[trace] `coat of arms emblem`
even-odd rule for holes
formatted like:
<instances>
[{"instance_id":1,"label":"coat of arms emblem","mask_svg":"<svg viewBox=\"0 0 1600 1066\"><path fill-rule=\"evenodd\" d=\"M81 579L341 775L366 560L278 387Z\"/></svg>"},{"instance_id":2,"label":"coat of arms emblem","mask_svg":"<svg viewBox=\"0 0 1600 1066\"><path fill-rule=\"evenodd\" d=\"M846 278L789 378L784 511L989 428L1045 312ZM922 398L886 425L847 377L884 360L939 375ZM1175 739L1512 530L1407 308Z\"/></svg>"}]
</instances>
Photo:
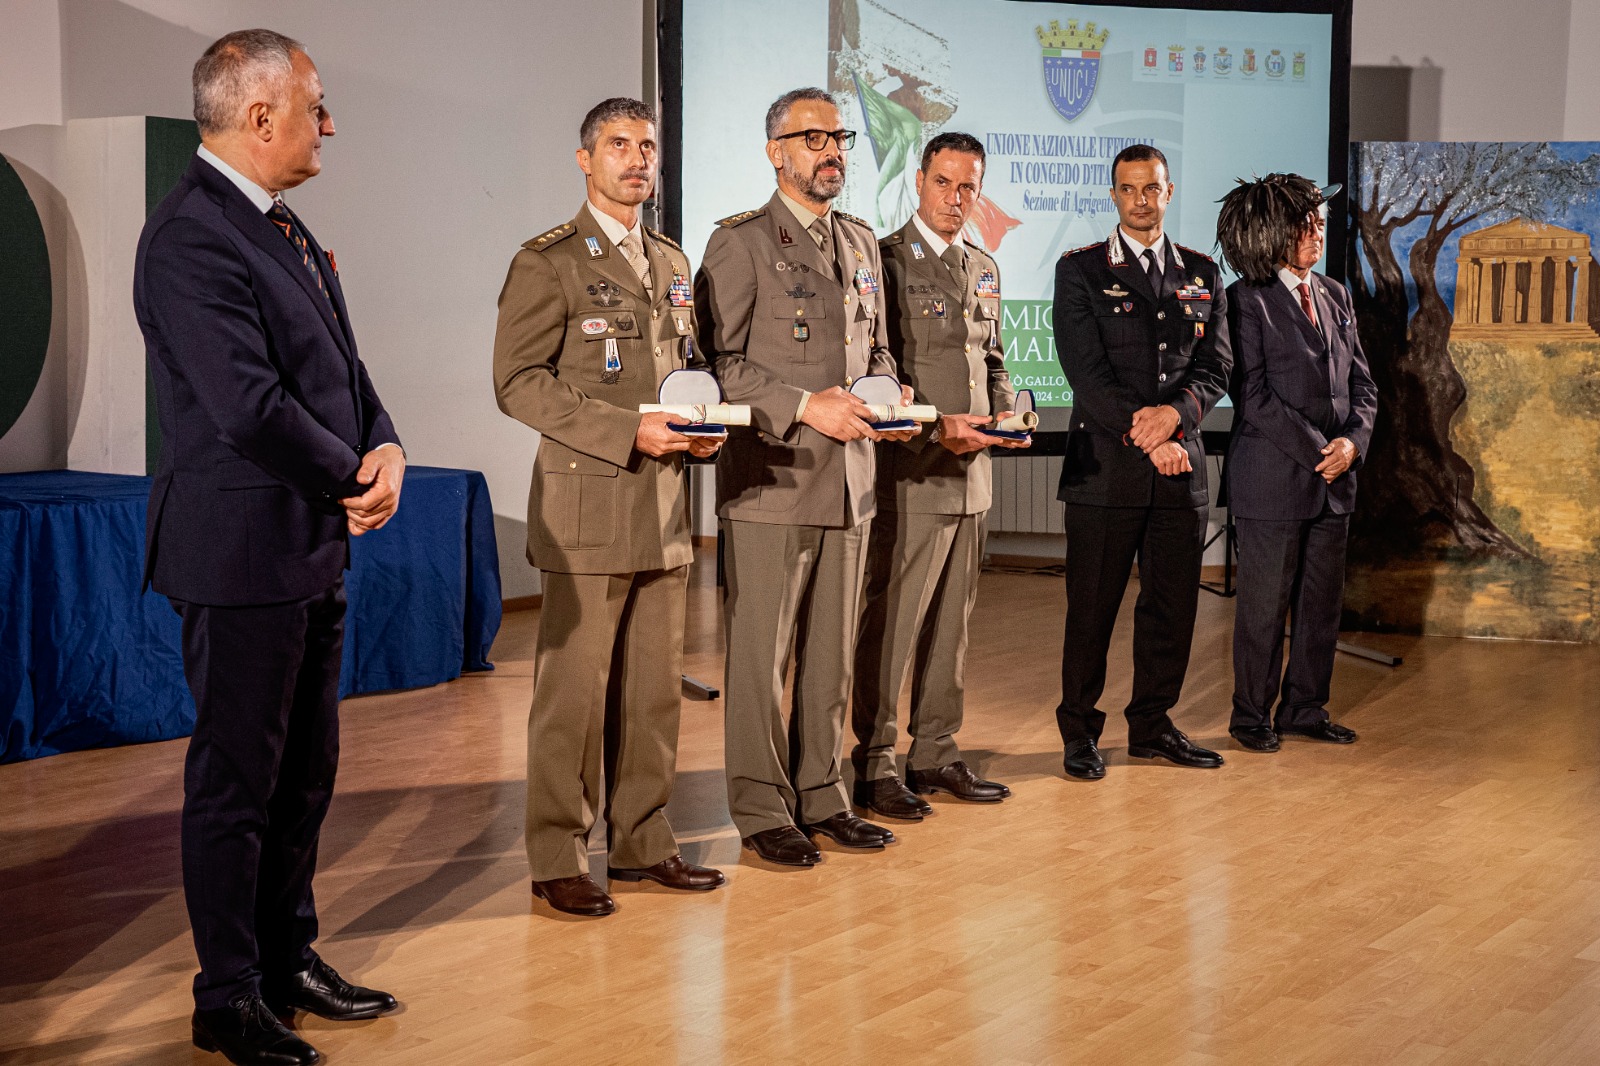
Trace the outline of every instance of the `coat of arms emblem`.
<instances>
[{"instance_id":1,"label":"coat of arms emblem","mask_svg":"<svg viewBox=\"0 0 1600 1066\"><path fill-rule=\"evenodd\" d=\"M1071 19L1064 30L1058 20L1052 20L1048 29L1035 27L1041 47L1045 86L1053 106L1069 122L1084 112L1093 96L1097 83L1102 49L1109 34L1091 21L1080 31L1078 20Z\"/></svg>"}]
</instances>

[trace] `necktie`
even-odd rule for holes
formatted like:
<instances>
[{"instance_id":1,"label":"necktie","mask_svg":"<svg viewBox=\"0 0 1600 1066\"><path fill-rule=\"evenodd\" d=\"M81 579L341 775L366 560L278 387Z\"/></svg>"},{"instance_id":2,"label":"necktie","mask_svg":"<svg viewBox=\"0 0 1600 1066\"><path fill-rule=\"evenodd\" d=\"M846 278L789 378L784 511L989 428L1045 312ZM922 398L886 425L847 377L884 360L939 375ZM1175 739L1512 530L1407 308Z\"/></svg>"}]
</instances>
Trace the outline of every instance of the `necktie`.
<instances>
[{"instance_id":1,"label":"necktie","mask_svg":"<svg viewBox=\"0 0 1600 1066\"><path fill-rule=\"evenodd\" d=\"M824 258L831 267L835 281L839 278L838 267L833 254L833 247L830 218L826 216L818 219L810 225L809 229L816 240Z\"/></svg>"},{"instance_id":2,"label":"necktie","mask_svg":"<svg viewBox=\"0 0 1600 1066\"><path fill-rule=\"evenodd\" d=\"M1319 326L1312 298L1310 286L1307 282L1302 281L1298 287L1302 308L1314 327Z\"/></svg>"},{"instance_id":3,"label":"necktie","mask_svg":"<svg viewBox=\"0 0 1600 1066\"><path fill-rule=\"evenodd\" d=\"M642 242L638 233L630 231L621 242L621 247L630 264L638 275L647 294L653 295L653 287L648 260L643 251Z\"/></svg>"},{"instance_id":4,"label":"necktie","mask_svg":"<svg viewBox=\"0 0 1600 1066\"><path fill-rule=\"evenodd\" d=\"M968 293L968 275L964 248L958 245L950 244L941 256L941 260L947 265L953 278L962 294L964 301Z\"/></svg>"},{"instance_id":5,"label":"necktie","mask_svg":"<svg viewBox=\"0 0 1600 1066\"><path fill-rule=\"evenodd\" d=\"M1157 299L1161 299L1163 295L1164 272L1158 264L1155 253L1153 249L1147 249L1142 253L1145 261L1146 270L1154 294Z\"/></svg>"},{"instance_id":6,"label":"necktie","mask_svg":"<svg viewBox=\"0 0 1600 1066\"><path fill-rule=\"evenodd\" d=\"M316 281L318 289L332 302L305 233L295 217L281 200L275 199L272 207L267 213L268 219L281 230L301 257L303 263Z\"/></svg>"}]
</instances>

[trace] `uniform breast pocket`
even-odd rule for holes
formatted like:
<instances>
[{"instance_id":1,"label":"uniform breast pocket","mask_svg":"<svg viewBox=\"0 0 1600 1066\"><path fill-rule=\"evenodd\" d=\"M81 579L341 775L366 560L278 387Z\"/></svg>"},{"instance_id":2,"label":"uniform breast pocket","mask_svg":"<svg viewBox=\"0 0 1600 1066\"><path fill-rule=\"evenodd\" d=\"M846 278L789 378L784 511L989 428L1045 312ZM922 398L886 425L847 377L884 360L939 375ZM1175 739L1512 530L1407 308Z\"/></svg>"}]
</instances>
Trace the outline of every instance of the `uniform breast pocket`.
<instances>
[{"instance_id":1,"label":"uniform breast pocket","mask_svg":"<svg viewBox=\"0 0 1600 1066\"><path fill-rule=\"evenodd\" d=\"M577 374L587 381L603 381L609 372L617 375L610 380L624 380L632 377L638 368L632 366L632 356L642 335L639 315L633 307L588 311L578 320L577 327L585 342L584 355Z\"/></svg>"},{"instance_id":2,"label":"uniform breast pocket","mask_svg":"<svg viewBox=\"0 0 1600 1066\"><path fill-rule=\"evenodd\" d=\"M1153 344L1148 344L1148 330L1137 314L1138 305L1132 301L1101 300L1093 305L1095 320L1102 341L1111 360L1117 362L1136 360L1142 364L1153 355Z\"/></svg>"},{"instance_id":3,"label":"uniform breast pocket","mask_svg":"<svg viewBox=\"0 0 1600 1066\"><path fill-rule=\"evenodd\" d=\"M771 298L770 313L778 330L787 334L792 345L790 351L795 362L804 363L818 362L824 357L823 346L816 342L821 339L814 335L826 316L826 301L814 294L802 297L787 296Z\"/></svg>"},{"instance_id":4,"label":"uniform breast pocket","mask_svg":"<svg viewBox=\"0 0 1600 1066\"><path fill-rule=\"evenodd\" d=\"M539 539L552 546L569 549L607 548L615 539L618 514L618 466L574 451L547 439L541 442L537 465L536 491L530 500L529 525Z\"/></svg>"}]
</instances>

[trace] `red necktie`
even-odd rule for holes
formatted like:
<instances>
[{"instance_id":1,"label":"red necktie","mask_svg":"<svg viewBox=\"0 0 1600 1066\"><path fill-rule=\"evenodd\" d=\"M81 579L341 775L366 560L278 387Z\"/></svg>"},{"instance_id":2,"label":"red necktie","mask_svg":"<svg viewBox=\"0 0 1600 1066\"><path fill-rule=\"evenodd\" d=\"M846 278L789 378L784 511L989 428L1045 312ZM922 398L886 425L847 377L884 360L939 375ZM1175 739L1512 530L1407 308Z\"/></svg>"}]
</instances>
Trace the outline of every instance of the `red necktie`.
<instances>
[{"instance_id":1,"label":"red necktie","mask_svg":"<svg viewBox=\"0 0 1600 1066\"><path fill-rule=\"evenodd\" d=\"M1302 281L1298 288L1301 300L1302 308L1314 326L1319 326L1313 303L1309 283Z\"/></svg>"}]
</instances>

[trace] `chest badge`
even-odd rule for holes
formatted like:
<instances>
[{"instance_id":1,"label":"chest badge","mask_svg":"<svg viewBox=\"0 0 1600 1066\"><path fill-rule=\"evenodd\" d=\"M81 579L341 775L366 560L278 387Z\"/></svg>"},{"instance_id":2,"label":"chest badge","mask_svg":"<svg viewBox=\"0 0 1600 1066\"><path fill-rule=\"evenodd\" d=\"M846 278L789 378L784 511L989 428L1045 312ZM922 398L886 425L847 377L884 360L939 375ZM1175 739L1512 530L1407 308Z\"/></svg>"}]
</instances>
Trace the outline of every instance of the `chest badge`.
<instances>
[{"instance_id":1,"label":"chest badge","mask_svg":"<svg viewBox=\"0 0 1600 1066\"><path fill-rule=\"evenodd\" d=\"M933 317L942 319L947 316L946 305L945 301L941 299L936 299L932 301L932 311Z\"/></svg>"},{"instance_id":2,"label":"chest badge","mask_svg":"<svg viewBox=\"0 0 1600 1066\"><path fill-rule=\"evenodd\" d=\"M692 302L692 293L690 285L686 278L675 270L668 291L669 304L674 307L688 307Z\"/></svg>"},{"instance_id":3,"label":"chest badge","mask_svg":"<svg viewBox=\"0 0 1600 1066\"><path fill-rule=\"evenodd\" d=\"M797 281L796 286L792 289L785 291L785 295L791 298L798 299L810 298L816 296L815 292L805 290L802 284Z\"/></svg>"},{"instance_id":4,"label":"chest badge","mask_svg":"<svg viewBox=\"0 0 1600 1066\"><path fill-rule=\"evenodd\" d=\"M1122 288L1120 283L1116 283L1111 289L1106 289L1102 290L1103 294L1118 299L1131 295L1129 291Z\"/></svg>"},{"instance_id":5,"label":"chest badge","mask_svg":"<svg viewBox=\"0 0 1600 1066\"><path fill-rule=\"evenodd\" d=\"M976 295L980 297L996 298L1000 296L1000 291L997 278L992 270L985 268L978 277L976 285Z\"/></svg>"},{"instance_id":6,"label":"chest badge","mask_svg":"<svg viewBox=\"0 0 1600 1066\"><path fill-rule=\"evenodd\" d=\"M591 258L598 258L603 255L603 251L597 238L591 236L584 239Z\"/></svg>"},{"instance_id":7,"label":"chest badge","mask_svg":"<svg viewBox=\"0 0 1600 1066\"><path fill-rule=\"evenodd\" d=\"M583 320L580 325L581 332L587 336L596 336L604 334L607 330L608 324L604 318L589 318Z\"/></svg>"},{"instance_id":8,"label":"chest badge","mask_svg":"<svg viewBox=\"0 0 1600 1066\"><path fill-rule=\"evenodd\" d=\"M620 303L622 299L618 290L607 281L603 280L596 284L587 286L586 291L592 297L597 305L604 307L613 307Z\"/></svg>"},{"instance_id":9,"label":"chest badge","mask_svg":"<svg viewBox=\"0 0 1600 1066\"><path fill-rule=\"evenodd\" d=\"M854 276L854 284L860 296L869 296L880 292L878 280L873 272L869 268L862 266L857 269ZM860 252L856 256L860 259Z\"/></svg>"},{"instance_id":10,"label":"chest badge","mask_svg":"<svg viewBox=\"0 0 1600 1066\"><path fill-rule=\"evenodd\" d=\"M1132 301L1124 301L1121 306L1124 312L1132 312L1134 305Z\"/></svg>"},{"instance_id":11,"label":"chest badge","mask_svg":"<svg viewBox=\"0 0 1600 1066\"><path fill-rule=\"evenodd\" d=\"M1195 322L1195 336L1197 339L1205 337L1205 325L1201 322Z\"/></svg>"},{"instance_id":12,"label":"chest badge","mask_svg":"<svg viewBox=\"0 0 1600 1066\"><path fill-rule=\"evenodd\" d=\"M794 340L801 342L807 341L809 337L809 327L807 323L803 321L798 321L793 324L792 331L792 335Z\"/></svg>"},{"instance_id":13,"label":"chest badge","mask_svg":"<svg viewBox=\"0 0 1600 1066\"><path fill-rule=\"evenodd\" d=\"M622 367L618 343L615 338L608 337L605 342L605 367L601 380L607 384L614 384L619 378Z\"/></svg>"}]
</instances>

